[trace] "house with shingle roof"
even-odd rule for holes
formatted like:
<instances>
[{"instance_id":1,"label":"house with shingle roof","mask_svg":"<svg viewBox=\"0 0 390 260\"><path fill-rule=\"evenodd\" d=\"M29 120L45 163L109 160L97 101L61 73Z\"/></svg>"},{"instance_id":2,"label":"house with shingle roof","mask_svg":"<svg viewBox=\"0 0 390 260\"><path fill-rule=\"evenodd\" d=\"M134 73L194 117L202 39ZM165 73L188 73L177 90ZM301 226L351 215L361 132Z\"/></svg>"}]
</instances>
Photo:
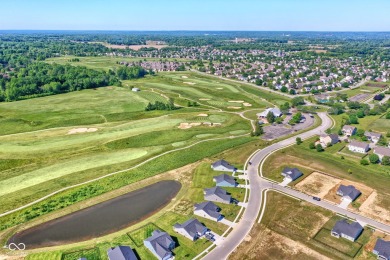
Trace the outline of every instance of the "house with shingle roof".
<instances>
[{"instance_id":1,"label":"house with shingle roof","mask_svg":"<svg viewBox=\"0 0 390 260\"><path fill-rule=\"evenodd\" d=\"M295 168L293 168L285 167L282 172L281 175L285 177L285 179L290 179L288 180L293 181L297 179L303 175L303 174L299 169Z\"/></svg>"},{"instance_id":2,"label":"house with shingle roof","mask_svg":"<svg viewBox=\"0 0 390 260\"><path fill-rule=\"evenodd\" d=\"M348 145L348 149L353 152L364 153L368 152L369 148L369 144L368 143L356 141L352 140Z\"/></svg>"},{"instance_id":3,"label":"house with shingle roof","mask_svg":"<svg viewBox=\"0 0 390 260\"><path fill-rule=\"evenodd\" d=\"M357 128L353 126L349 125L344 125L341 131L342 131L343 134L347 136L351 136L355 134L357 130Z\"/></svg>"},{"instance_id":4,"label":"house with shingle roof","mask_svg":"<svg viewBox=\"0 0 390 260\"><path fill-rule=\"evenodd\" d=\"M214 182L216 182L216 186L223 187L236 187L237 185L237 183L235 179L231 176L227 174L223 174L221 175L215 176L213 179Z\"/></svg>"},{"instance_id":5,"label":"house with shingle roof","mask_svg":"<svg viewBox=\"0 0 390 260\"><path fill-rule=\"evenodd\" d=\"M360 236L363 231L363 227L357 222L354 222L350 223L346 220L344 219L337 222L331 231L331 235L338 238L342 237L347 239L353 242Z\"/></svg>"},{"instance_id":6,"label":"house with shingle roof","mask_svg":"<svg viewBox=\"0 0 390 260\"><path fill-rule=\"evenodd\" d=\"M222 220L223 216L220 213L220 208L212 202L211 201L207 201L205 202L204 202L197 204L194 205L194 214L211 220L218 221Z\"/></svg>"},{"instance_id":7,"label":"house with shingle roof","mask_svg":"<svg viewBox=\"0 0 390 260\"><path fill-rule=\"evenodd\" d=\"M276 117L281 117L283 114L279 108L267 108L266 110L260 113L256 114L259 118L266 118L269 112L270 112Z\"/></svg>"},{"instance_id":8,"label":"house with shingle roof","mask_svg":"<svg viewBox=\"0 0 390 260\"><path fill-rule=\"evenodd\" d=\"M336 193L337 193L337 195L344 197L341 199L346 200L350 200L351 202L357 199L361 194L361 192L352 185L347 185L349 186L344 185L340 185L340 186Z\"/></svg>"},{"instance_id":9,"label":"house with shingle roof","mask_svg":"<svg viewBox=\"0 0 390 260\"><path fill-rule=\"evenodd\" d=\"M116 246L107 250L107 253L109 260L138 260L133 250L128 246Z\"/></svg>"},{"instance_id":10,"label":"house with shingle roof","mask_svg":"<svg viewBox=\"0 0 390 260\"><path fill-rule=\"evenodd\" d=\"M368 140L376 144L378 142L382 135L379 133L372 132L366 131L365 130L364 136L366 136Z\"/></svg>"},{"instance_id":11,"label":"house with shingle roof","mask_svg":"<svg viewBox=\"0 0 390 260\"><path fill-rule=\"evenodd\" d=\"M165 232L163 232L159 230L156 230L152 232L152 236L144 240L144 244L158 259L163 260L167 260L172 258L173 256L172 250L175 248L175 243L169 234Z\"/></svg>"},{"instance_id":12,"label":"house with shingle roof","mask_svg":"<svg viewBox=\"0 0 390 260\"><path fill-rule=\"evenodd\" d=\"M234 172L238 169L228 163L227 161L223 160L219 160L215 162L211 165L211 168L216 171L221 171Z\"/></svg>"},{"instance_id":13,"label":"house with shingle roof","mask_svg":"<svg viewBox=\"0 0 390 260\"><path fill-rule=\"evenodd\" d=\"M378 239L373 250L373 252L376 256L377 254L377 258L383 260L390 260L390 241L386 241L379 238Z\"/></svg>"},{"instance_id":14,"label":"house with shingle roof","mask_svg":"<svg viewBox=\"0 0 390 260\"><path fill-rule=\"evenodd\" d=\"M329 144L333 145L339 142L339 138L338 135L334 134L330 134L328 135L322 135L321 134L320 139L319 141L322 146L325 147Z\"/></svg>"},{"instance_id":15,"label":"house with shingle roof","mask_svg":"<svg viewBox=\"0 0 390 260\"><path fill-rule=\"evenodd\" d=\"M227 192L223 189L219 187L214 187L212 188L204 189L204 199L208 201L218 202L221 203L230 204L232 200L231 195L227 194Z\"/></svg>"},{"instance_id":16,"label":"house with shingle roof","mask_svg":"<svg viewBox=\"0 0 390 260\"><path fill-rule=\"evenodd\" d=\"M176 232L184 236L193 241L194 241L203 236L208 230L204 225L200 223L197 219L194 218L187 221L182 224L176 223L173 228L175 232Z\"/></svg>"},{"instance_id":17,"label":"house with shingle roof","mask_svg":"<svg viewBox=\"0 0 390 260\"><path fill-rule=\"evenodd\" d=\"M390 157L390 148L388 148L384 147L378 146L374 148L374 154L378 155L378 156L380 160L381 162L383 158L385 156L386 156Z\"/></svg>"}]
</instances>

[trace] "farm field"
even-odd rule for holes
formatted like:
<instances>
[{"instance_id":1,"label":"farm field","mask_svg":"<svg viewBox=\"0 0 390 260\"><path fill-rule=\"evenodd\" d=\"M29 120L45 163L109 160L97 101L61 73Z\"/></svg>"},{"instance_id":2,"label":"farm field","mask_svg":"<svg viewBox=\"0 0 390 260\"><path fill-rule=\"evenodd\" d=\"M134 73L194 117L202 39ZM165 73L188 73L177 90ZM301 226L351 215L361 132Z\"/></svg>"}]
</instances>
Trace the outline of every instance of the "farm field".
<instances>
[{"instance_id":1,"label":"farm field","mask_svg":"<svg viewBox=\"0 0 390 260\"><path fill-rule=\"evenodd\" d=\"M375 86L375 82L372 86L368 86L367 84L357 88L344 91L343 91L339 93L347 94L348 97L352 97L357 95L360 94L367 94L372 95L380 91L384 88ZM368 84L370 84L369 82Z\"/></svg>"}]
</instances>

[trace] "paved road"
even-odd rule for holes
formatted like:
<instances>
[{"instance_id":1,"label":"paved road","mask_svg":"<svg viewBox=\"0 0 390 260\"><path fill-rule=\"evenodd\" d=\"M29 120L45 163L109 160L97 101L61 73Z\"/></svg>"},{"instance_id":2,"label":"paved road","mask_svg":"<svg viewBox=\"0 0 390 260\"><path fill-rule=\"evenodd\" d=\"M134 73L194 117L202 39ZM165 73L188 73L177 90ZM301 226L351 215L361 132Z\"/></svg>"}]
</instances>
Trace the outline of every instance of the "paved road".
<instances>
[{"instance_id":1,"label":"paved road","mask_svg":"<svg viewBox=\"0 0 390 260\"><path fill-rule=\"evenodd\" d=\"M324 113L318 113L322 121L322 125L312 130L287 139L281 141L258 151L252 158L251 161L252 165L247 168L247 173L249 178L250 188L250 193L247 207L240 221L228 236L224 240L224 241L202 259L212 260L219 259L226 259L233 250L240 244L250 231L255 222L261 206L262 198L262 190L269 188L272 184L266 181L259 176L258 171L260 164L270 153L289 145L294 144L297 136L305 139L318 134L324 133L324 131L332 125L332 120Z\"/></svg>"}]
</instances>

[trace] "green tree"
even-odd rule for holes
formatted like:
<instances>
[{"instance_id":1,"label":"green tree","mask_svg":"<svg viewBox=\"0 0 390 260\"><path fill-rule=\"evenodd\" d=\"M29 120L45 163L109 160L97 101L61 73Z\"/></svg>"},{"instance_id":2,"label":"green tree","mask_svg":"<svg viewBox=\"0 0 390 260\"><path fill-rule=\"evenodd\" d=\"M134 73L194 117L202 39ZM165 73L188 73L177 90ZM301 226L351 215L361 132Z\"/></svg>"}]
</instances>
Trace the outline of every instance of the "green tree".
<instances>
[{"instance_id":1,"label":"green tree","mask_svg":"<svg viewBox=\"0 0 390 260\"><path fill-rule=\"evenodd\" d=\"M379 156L375 154L370 154L369 157L369 161L373 164L374 164L378 163L379 159Z\"/></svg>"},{"instance_id":2,"label":"green tree","mask_svg":"<svg viewBox=\"0 0 390 260\"><path fill-rule=\"evenodd\" d=\"M315 143L310 143L309 146L310 149L315 149L316 148Z\"/></svg>"},{"instance_id":3,"label":"green tree","mask_svg":"<svg viewBox=\"0 0 390 260\"><path fill-rule=\"evenodd\" d=\"M296 144L299 145L303 142L301 138L299 137L297 137L296 140Z\"/></svg>"},{"instance_id":4,"label":"green tree","mask_svg":"<svg viewBox=\"0 0 390 260\"><path fill-rule=\"evenodd\" d=\"M264 132L262 127L257 123L255 126L255 130L250 134L253 136L259 136L263 134Z\"/></svg>"},{"instance_id":5,"label":"green tree","mask_svg":"<svg viewBox=\"0 0 390 260\"><path fill-rule=\"evenodd\" d=\"M302 97L294 97L291 101L293 107L299 106L300 105L304 105L305 103L304 98Z\"/></svg>"},{"instance_id":6,"label":"green tree","mask_svg":"<svg viewBox=\"0 0 390 260\"><path fill-rule=\"evenodd\" d=\"M324 151L324 150L321 144L317 144L316 147L317 152L320 152Z\"/></svg>"},{"instance_id":7,"label":"green tree","mask_svg":"<svg viewBox=\"0 0 390 260\"><path fill-rule=\"evenodd\" d=\"M270 123L274 123L275 119L275 118L274 114L270 111L270 113L269 111L266 117L268 122Z\"/></svg>"},{"instance_id":8,"label":"green tree","mask_svg":"<svg viewBox=\"0 0 390 260\"><path fill-rule=\"evenodd\" d=\"M390 157L388 156L384 156L382 159L382 163L381 161L382 165L384 165L389 166L390 164Z\"/></svg>"}]
</instances>

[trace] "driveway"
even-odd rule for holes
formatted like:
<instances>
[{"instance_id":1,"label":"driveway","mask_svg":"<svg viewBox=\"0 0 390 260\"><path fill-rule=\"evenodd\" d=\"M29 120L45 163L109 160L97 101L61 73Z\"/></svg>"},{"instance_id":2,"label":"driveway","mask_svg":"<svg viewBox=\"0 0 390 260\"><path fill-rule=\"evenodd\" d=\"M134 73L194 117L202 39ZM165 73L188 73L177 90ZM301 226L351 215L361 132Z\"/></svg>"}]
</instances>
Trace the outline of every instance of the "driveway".
<instances>
[{"instance_id":1,"label":"driveway","mask_svg":"<svg viewBox=\"0 0 390 260\"><path fill-rule=\"evenodd\" d=\"M339 205L340 208L347 209L349 204L352 202L349 200L342 199L341 203Z\"/></svg>"},{"instance_id":2,"label":"driveway","mask_svg":"<svg viewBox=\"0 0 390 260\"><path fill-rule=\"evenodd\" d=\"M291 180L286 178L283 180L284 181L279 184L280 185L284 187L288 185L291 181Z\"/></svg>"}]
</instances>

